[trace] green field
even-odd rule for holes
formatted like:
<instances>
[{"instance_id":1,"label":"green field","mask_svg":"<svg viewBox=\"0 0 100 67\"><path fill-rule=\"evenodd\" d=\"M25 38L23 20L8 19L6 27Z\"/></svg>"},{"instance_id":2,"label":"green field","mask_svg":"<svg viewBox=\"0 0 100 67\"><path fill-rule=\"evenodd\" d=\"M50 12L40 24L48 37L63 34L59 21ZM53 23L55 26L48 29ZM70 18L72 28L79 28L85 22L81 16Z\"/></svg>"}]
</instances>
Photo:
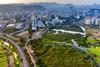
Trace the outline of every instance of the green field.
<instances>
[{"instance_id":1,"label":"green field","mask_svg":"<svg viewBox=\"0 0 100 67\"><path fill-rule=\"evenodd\" d=\"M97 38L98 41L100 41L100 38Z\"/></svg>"},{"instance_id":2,"label":"green field","mask_svg":"<svg viewBox=\"0 0 100 67\"><path fill-rule=\"evenodd\" d=\"M3 41L3 40L0 40L1 45L0 45L0 51L3 52L3 57L1 57L1 55L0 55L0 62L6 63L7 64L7 56L9 57L9 56L11 56L12 54L13 58L12 59L14 58L14 62L11 63L14 63L15 64L15 67L20 67L20 64L21 64L21 60L20 60L20 57L18 55L17 51L15 47L13 47L11 44L8 43ZM6 47L9 47L9 50L8 49L5 49L5 51L4 51L4 49L2 48L2 45L5 45ZM7 55L5 54L5 51L7 51ZM4 64L0 64L0 65L4 65ZM3 67L6 67L6 66L3 66ZM9 60L11 60L10 58ZM0 67L2 67L2 66L0 66ZM2 60L2 59L4 59ZM2 44L3 43L3 44ZM7 50L8 50L8 51ZM4 61L4 62L3 61ZM11 61L10 61L11 62Z\"/></svg>"},{"instance_id":3,"label":"green field","mask_svg":"<svg viewBox=\"0 0 100 67\"><path fill-rule=\"evenodd\" d=\"M90 38L87 38L87 43L94 44L97 42L98 41L96 41L92 38L88 37Z\"/></svg>"},{"instance_id":4,"label":"green field","mask_svg":"<svg viewBox=\"0 0 100 67\"><path fill-rule=\"evenodd\" d=\"M8 46L9 48L11 51L12 52L8 51L10 55L12 54L14 59L15 67L19 67L21 63L20 57L19 57L15 47L14 47L10 44L6 42L3 41L7 48ZM9 56L9 55L8 54L8 56Z\"/></svg>"},{"instance_id":5,"label":"green field","mask_svg":"<svg viewBox=\"0 0 100 67\"><path fill-rule=\"evenodd\" d=\"M7 55L5 54L5 50L3 49L1 45L0 46L0 67L8 67L6 66L8 62L7 61Z\"/></svg>"},{"instance_id":6,"label":"green field","mask_svg":"<svg viewBox=\"0 0 100 67\"><path fill-rule=\"evenodd\" d=\"M95 47L90 47L88 50L93 54L97 56L95 57L98 63L100 63L100 47L98 45L97 47L93 48Z\"/></svg>"}]
</instances>

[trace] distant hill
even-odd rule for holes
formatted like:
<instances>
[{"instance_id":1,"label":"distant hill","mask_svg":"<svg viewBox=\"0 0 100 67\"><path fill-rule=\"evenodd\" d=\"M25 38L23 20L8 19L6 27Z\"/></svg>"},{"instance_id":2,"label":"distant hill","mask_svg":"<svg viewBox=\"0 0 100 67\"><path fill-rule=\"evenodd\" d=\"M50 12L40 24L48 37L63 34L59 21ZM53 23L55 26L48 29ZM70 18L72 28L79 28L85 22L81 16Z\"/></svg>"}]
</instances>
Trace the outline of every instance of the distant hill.
<instances>
[{"instance_id":1,"label":"distant hill","mask_svg":"<svg viewBox=\"0 0 100 67\"><path fill-rule=\"evenodd\" d=\"M29 3L32 4L37 5L41 5L45 7L45 8L49 10L53 9L57 9L65 7L64 6L64 4L59 4L55 2L41 2L43 3L39 2L41 3Z\"/></svg>"},{"instance_id":2,"label":"distant hill","mask_svg":"<svg viewBox=\"0 0 100 67\"><path fill-rule=\"evenodd\" d=\"M100 9L100 4L88 5L80 5L68 4L61 4L54 2L42 2L38 3L31 3L29 4L36 5L41 5L48 9L55 9L68 7L72 7L72 6L76 8L86 8L91 9L89 8L94 9Z\"/></svg>"},{"instance_id":3,"label":"distant hill","mask_svg":"<svg viewBox=\"0 0 100 67\"><path fill-rule=\"evenodd\" d=\"M36 11L43 11L47 9L41 5L23 5L25 6L21 6L22 11L23 10Z\"/></svg>"},{"instance_id":4,"label":"distant hill","mask_svg":"<svg viewBox=\"0 0 100 67\"><path fill-rule=\"evenodd\" d=\"M75 13L79 12L83 12L82 11L85 10L84 12L87 12L91 10L92 9L98 9L99 11L100 7L100 4L90 5L81 5L67 4L61 4L54 2L42 2L38 3L29 3L32 5L40 5L44 7L49 11L51 12L48 12L54 14L58 14L62 15L63 13L63 15L68 12L70 14L72 14L72 12L77 12Z\"/></svg>"},{"instance_id":5,"label":"distant hill","mask_svg":"<svg viewBox=\"0 0 100 67\"><path fill-rule=\"evenodd\" d=\"M37 3L23 4L8 4L0 5L0 12L6 12L19 11L38 11L36 12L40 11L39 12L47 10L52 12L49 13L55 13L53 14L57 13L59 14L66 13L72 11L77 12L79 10L80 11L84 9L86 10L95 9L100 9L100 4L92 5L83 5L79 6L81 5L66 4L61 4L54 2L39 2L41 3Z\"/></svg>"},{"instance_id":6,"label":"distant hill","mask_svg":"<svg viewBox=\"0 0 100 67\"><path fill-rule=\"evenodd\" d=\"M20 6L22 5L16 4L6 4L4 5L0 5L0 12L5 12L14 11L21 10Z\"/></svg>"},{"instance_id":7,"label":"distant hill","mask_svg":"<svg viewBox=\"0 0 100 67\"><path fill-rule=\"evenodd\" d=\"M23 10L28 11L45 11L47 9L41 5L33 5L27 4L29 5L23 4L3 4L5 5L0 5L0 12L7 12L20 11L25 11Z\"/></svg>"}]
</instances>

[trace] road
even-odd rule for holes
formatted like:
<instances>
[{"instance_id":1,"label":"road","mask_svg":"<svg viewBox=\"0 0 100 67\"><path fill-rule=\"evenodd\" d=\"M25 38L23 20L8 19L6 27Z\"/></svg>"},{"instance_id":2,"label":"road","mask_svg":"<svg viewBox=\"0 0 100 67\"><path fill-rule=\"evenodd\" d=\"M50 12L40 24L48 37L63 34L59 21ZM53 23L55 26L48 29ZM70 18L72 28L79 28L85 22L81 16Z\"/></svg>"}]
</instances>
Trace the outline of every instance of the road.
<instances>
[{"instance_id":1,"label":"road","mask_svg":"<svg viewBox=\"0 0 100 67\"><path fill-rule=\"evenodd\" d=\"M32 62L34 65L34 67L36 67L36 62L35 57L33 57L27 45L25 45L25 47L30 57Z\"/></svg>"},{"instance_id":2,"label":"road","mask_svg":"<svg viewBox=\"0 0 100 67\"><path fill-rule=\"evenodd\" d=\"M59 31L62 32L74 34L79 34L84 36L86 34L82 32L70 31L71 30L66 31L68 30L58 29L54 29L52 30L56 31L57 35Z\"/></svg>"},{"instance_id":3,"label":"road","mask_svg":"<svg viewBox=\"0 0 100 67\"><path fill-rule=\"evenodd\" d=\"M19 41L19 39L9 35L4 33L0 33L0 36L7 36L7 37L12 39L16 41Z\"/></svg>"},{"instance_id":4,"label":"road","mask_svg":"<svg viewBox=\"0 0 100 67\"><path fill-rule=\"evenodd\" d=\"M0 36L0 38L1 38L5 39L11 43L12 43L12 45L16 47L20 57L22 59L23 65L25 67L29 67L28 61L27 61L23 51L22 50L18 45L18 44L15 43L15 42L4 36Z\"/></svg>"}]
</instances>

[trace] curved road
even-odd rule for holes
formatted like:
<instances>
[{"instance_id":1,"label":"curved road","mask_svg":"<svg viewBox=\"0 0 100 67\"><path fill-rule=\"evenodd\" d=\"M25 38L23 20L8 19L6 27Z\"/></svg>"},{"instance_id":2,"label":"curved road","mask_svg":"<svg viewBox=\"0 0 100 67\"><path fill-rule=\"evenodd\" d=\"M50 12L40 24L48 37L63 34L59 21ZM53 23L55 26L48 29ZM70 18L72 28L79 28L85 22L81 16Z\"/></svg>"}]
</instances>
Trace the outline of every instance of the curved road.
<instances>
[{"instance_id":1,"label":"curved road","mask_svg":"<svg viewBox=\"0 0 100 67\"><path fill-rule=\"evenodd\" d=\"M23 51L22 50L18 45L19 44L17 44L13 41L8 38L7 38L4 36L0 36L0 38L6 39L7 40L13 44L13 46L15 46L17 48L19 55L22 60L23 64L24 67L29 67L28 61L27 61Z\"/></svg>"}]
</instances>

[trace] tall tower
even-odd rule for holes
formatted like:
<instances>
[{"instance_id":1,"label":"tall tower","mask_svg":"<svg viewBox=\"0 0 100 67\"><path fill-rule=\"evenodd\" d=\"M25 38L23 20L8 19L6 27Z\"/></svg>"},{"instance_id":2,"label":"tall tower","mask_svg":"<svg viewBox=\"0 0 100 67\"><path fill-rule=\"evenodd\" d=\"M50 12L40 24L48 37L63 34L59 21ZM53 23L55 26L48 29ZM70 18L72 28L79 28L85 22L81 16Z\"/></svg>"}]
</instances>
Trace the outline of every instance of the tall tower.
<instances>
[{"instance_id":1,"label":"tall tower","mask_svg":"<svg viewBox=\"0 0 100 67\"><path fill-rule=\"evenodd\" d=\"M37 19L33 14L31 17L32 26L32 30L35 31L37 30Z\"/></svg>"},{"instance_id":2,"label":"tall tower","mask_svg":"<svg viewBox=\"0 0 100 67\"><path fill-rule=\"evenodd\" d=\"M36 24L37 20L35 16L32 15L31 17L32 25L35 26L36 26Z\"/></svg>"}]
</instances>

